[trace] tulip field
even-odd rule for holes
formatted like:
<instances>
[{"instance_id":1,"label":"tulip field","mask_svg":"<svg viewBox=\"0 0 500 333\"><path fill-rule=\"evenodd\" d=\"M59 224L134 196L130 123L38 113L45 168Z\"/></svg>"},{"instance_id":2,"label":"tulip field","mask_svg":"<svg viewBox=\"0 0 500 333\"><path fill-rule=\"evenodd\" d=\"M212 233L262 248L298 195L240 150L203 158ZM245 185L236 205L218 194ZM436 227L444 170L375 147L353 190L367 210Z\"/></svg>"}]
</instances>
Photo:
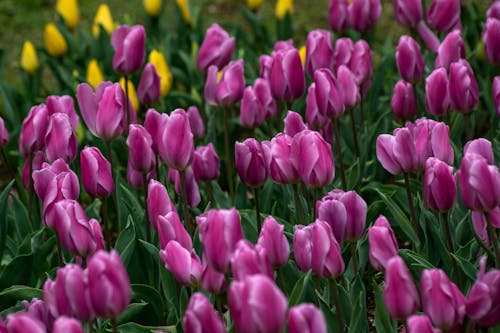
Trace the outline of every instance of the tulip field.
<instances>
[{"instance_id":1,"label":"tulip field","mask_svg":"<svg viewBox=\"0 0 500 333\"><path fill-rule=\"evenodd\" d=\"M320 19L299 24L299 13L292 0L202 1L133 0L126 6L136 8L121 16L106 4L73 0L49 2L51 20L40 22L41 39L16 40L0 47L17 54L18 66L10 67L0 51L0 83L0 333L169 333L323 333L370 332L442 333L500 332L500 1L420 0L323 0ZM210 13L222 2L229 13L223 20ZM301 10L314 10L301 1ZM91 7L94 17L84 17Z\"/></svg>"}]
</instances>

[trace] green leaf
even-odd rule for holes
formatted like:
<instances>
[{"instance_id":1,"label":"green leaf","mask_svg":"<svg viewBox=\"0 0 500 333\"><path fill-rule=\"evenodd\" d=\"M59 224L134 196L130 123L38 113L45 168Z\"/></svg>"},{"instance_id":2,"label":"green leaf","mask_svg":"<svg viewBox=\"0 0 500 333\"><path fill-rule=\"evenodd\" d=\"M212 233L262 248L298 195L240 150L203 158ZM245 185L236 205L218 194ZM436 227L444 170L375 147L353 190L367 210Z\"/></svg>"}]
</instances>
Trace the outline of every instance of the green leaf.
<instances>
[{"instance_id":1,"label":"green leaf","mask_svg":"<svg viewBox=\"0 0 500 333\"><path fill-rule=\"evenodd\" d=\"M27 300L29 301L33 298L43 299L43 294L42 290L22 285L14 285L0 292L0 308L4 309L14 304L18 301Z\"/></svg>"},{"instance_id":2,"label":"green leaf","mask_svg":"<svg viewBox=\"0 0 500 333\"><path fill-rule=\"evenodd\" d=\"M379 333L391 333L396 332L396 328L393 321L390 317L385 305L383 298L382 290L378 284L374 281L373 285L374 287L375 309L375 318L374 318L376 330Z\"/></svg>"},{"instance_id":3,"label":"green leaf","mask_svg":"<svg viewBox=\"0 0 500 333\"><path fill-rule=\"evenodd\" d=\"M4 289L9 287L13 285L26 285L30 284L32 274L33 260L33 254L27 254L25 255L20 255L14 258L2 271L0 275L0 289Z\"/></svg>"},{"instance_id":4,"label":"green leaf","mask_svg":"<svg viewBox=\"0 0 500 333\"><path fill-rule=\"evenodd\" d=\"M8 231L8 225L7 202L7 198L14 183L13 179L5 188L3 192L0 195L0 262L2 261L3 253L5 248Z\"/></svg>"},{"instance_id":5,"label":"green leaf","mask_svg":"<svg viewBox=\"0 0 500 333\"><path fill-rule=\"evenodd\" d=\"M28 214L27 209L16 195L11 195L13 202L12 209L13 207L15 221L14 225L18 236L18 239L21 240L23 239L33 231Z\"/></svg>"},{"instance_id":6,"label":"green leaf","mask_svg":"<svg viewBox=\"0 0 500 333\"><path fill-rule=\"evenodd\" d=\"M118 326L118 331L121 333L151 333L152 331L161 330L167 332L175 332L175 327L169 326L156 327L148 326L143 326L132 322L128 322L128 323L121 325Z\"/></svg>"},{"instance_id":7,"label":"green leaf","mask_svg":"<svg viewBox=\"0 0 500 333\"><path fill-rule=\"evenodd\" d=\"M289 307L299 304L301 301L305 291L305 289L309 287L309 282L311 279L312 273L313 272L309 271L306 274L302 275L302 276L296 283L290 295L289 300Z\"/></svg>"}]
</instances>

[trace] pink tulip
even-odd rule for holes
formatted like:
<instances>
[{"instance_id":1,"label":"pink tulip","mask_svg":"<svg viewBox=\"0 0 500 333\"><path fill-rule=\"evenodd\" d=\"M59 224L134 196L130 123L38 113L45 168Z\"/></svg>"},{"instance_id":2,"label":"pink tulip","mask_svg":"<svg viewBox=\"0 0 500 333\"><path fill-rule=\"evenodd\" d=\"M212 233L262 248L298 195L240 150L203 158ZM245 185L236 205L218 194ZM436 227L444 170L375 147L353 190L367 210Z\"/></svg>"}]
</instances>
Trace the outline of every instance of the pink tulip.
<instances>
[{"instance_id":1,"label":"pink tulip","mask_svg":"<svg viewBox=\"0 0 500 333\"><path fill-rule=\"evenodd\" d=\"M479 88L472 69L467 61L463 59L450 65L449 82L449 91L452 110L462 113L467 113L472 111L477 105L479 97Z\"/></svg>"},{"instance_id":2,"label":"pink tulip","mask_svg":"<svg viewBox=\"0 0 500 333\"><path fill-rule=\"evenodd\" d=\"M369 250L369 259L371 264L376 270L383 271L385 270L388 261L393 257L398 255L398 244L393 231L387 219L382 215L380 215L375 222L373 226L369 228L368 232Z\"/></svg>"},{"instance_id":3,"label":"pink tulip","mask_svg":"<svg viewBox=\"0 0 500 333\"><path fill-rule=\"evenodd\" d=\"M332 37L329 31L320 29L316 29L308 33L306 44L306 60L305 65L307 72L311 78L313 77L315 70L322 68L328 68L333 71L333 60L334 62L333 54Z\"/></svg>"},{"instance_id":4,"label":"pink tulip","mask_svg":"<svg viewBox=\"0 0 500 333\"><path fill-rule=\"evenodd\" d=\"M293 307L289 309L288 316L288 329L289 333L327 333L327 326L325 318L322 311L312 304L310 303L304 303Z\"/></svg>"},{"instance_id":5,"label":"pink tulip","mask_svg":"<svg viewBox=\"0 0 500 333\"><path fill-rule=\"evenodd\" d=\"M449 84L447 72L445 68L437 68L426 78L425 91L425 100L427 112L433 115L437 116L441 116L449 111L450 105L450 101L448 84Z\"/></svg>"},{"instance_id":6,"label":"pink tulip","mask_svg":"<svg viewBox=\"0 0 500 333\"><path fill-rule=\"evenodd\" d=\"M270 71L269 80L271 91L274 98L279 101L291 101L297 99L303 95L305 91L305 79L304 72L298 51L294 48L289 49L276 52L274 51L272 56L273 60Z\"/></svg>"},{"instance_id":7,"label":"pink tulip","mask_svg":"<svg viewBox=\"0 0 500 333\"><path fill-rule=\"evenodd\" d=\"M396 62L399 73L404 80L410 82L418 82L423 78L424 74L425 66L423 58L418 44L412 37L404 35L400 37L398 45L396 51Z\"/></svg>"},{"instance_id":8,"label":"pink tulip","mask_svg":"<svg viewBox=\"0 0 500 333\"><path fill-rule=\"evenodd\" d=\"M176 241L174 240L170 240L164 249L160 251L160 259L164 264L166 269L168 269L179 283L188 286L193 286L197 285L200 279L202 271L201 261L193 251L189 251Z\"/></svg>"},{"instance_id":9,"label":"pink tulip","mask_svg":"<svg viewBox=\"0 0 500 333\"><path fill-rule=\"evenodd\" d=\"M65 114L61 113L56 113L50 116L46 134L45 137L45 151L48 161L52 162L60 158L69 163L75 159L78 146L76 135L72 130L69 117Z\"/></svg>"},{"instance_id":10,"label":"pink tulip","mask_svg":"<svg viewBox=\"0 0 500 333\"><path fill-rule=\"evenodd\" d=\"M228 33L217 24L215 22L207 29L205 37L198 54L196 66L199 70L206 71L211 65L215 65L218 68L223 68L229 62L235 47L235 37L229 37Z\"/></svg>"},{"instance_id":11,"label":"pink tulip","mask_svg":"<svg viewBox=\"0 0 500 333\"><path fill-rule=\"evenodd\" d=\"M170 167L181 171L186 169L192 162L194 150L194 145L193 136L186 112L182 109L177 109L171 113L165 126L159 134L160 141L158 145L161 156L165 163Z\"/></svg>"},{"instance_id":12,"label":"pink tulip","mask_svg":"<svg viewBox=\"0 0 500 333\"><path fill-rule=\"evenodd\" d=\"M20 312L18 313L12 313L7 316L7 323L4 332L7 333L46 333L47 331L46 327L37 319L25 313Z\"/></svg>"},{"instance_id":13,"label":"pink tulip","mask_svg":"<svg viewBox=\"0 0 500 333\"><path fill-rule=\"evenodd\" d=\"M442 31L448 31L454 27L460 20L460 0L432 0L427 13L427 21L429 25L437 30Z\"/></svg>"},{"instance_id":14,"label":"pink tulip","mask_svg":"<svg viewBox=\"0 0 500 333\"><path fill-rule=\"evenodd\" d=\"M160 249L164 249L170 241L174 240L176 241L189 252L193 251L192 240L190 236L182 224L178 215L176 211L171 211L164 215L159 215L157 225L160 247Z\"/></svg>"},{"instance_id":15,"label":"pink tulip","mask_svg":"<svg viewBox=\"0 0 500 333\"><path fill-rule=\"evenodd\" d=\"M416 114L416 105L414 89L412 84L403 80L399 80L394 87L393 94L391 100L391 108L395 116L400 119L413 118Z\"/></svg>"},{"instance_id":16,"label":"pink tulip","mask_svg":"<svg viewBox=\"0 0 500 333\"><path fill-rule=\"evenodd\" d=\"M160 96L160 78L153 64L151 63L147 63L141 75L139 83L137 92L137 96L140 102L146 105L149 105L159 100Z\"/></svg>"},{"instance_id":17,"label":"pink tulip","mask_svg":"<svg viewBox=\"0 0 500 333\"><path fill-rule=\"evenodd\" d=\"M29 112L28 116L23 120L19 140L19 149L21 154L27 159L32 153L43 148L45 143L45 137L48 124L49 121L48 110L45 104L41 104L32 107Z\"/></svg>"},{"instance_id":18,"label":"pink tulip","mask_svg":"<svg viewBox=\"0 0 500 333\"><path fill-rule=\"evenodd\" d=\"M235 61L231 61L227 66L223 68L220 78L218 76L219 69L215 66L211 65L208 69L204 91L204 97L208 103L227 107L236 103L242 99L245 87L244 68L244 63L242 59Z\"/></svg>"},{"instance_id":19,"label":"pink tulip","mask_svg":"<svg viewBox=\"0 0 500 333\"><path fill-rule=\"evenodd\" d=\"M455 205L456 199L456 181L453 172L453 167L450 166L436 158L431 157L425 162L425 167L423 187L423 196L425 204L435 210L441 212L445 212L451 209Z\"/></svg>"},{"instance_id":20,"label":"pink tulip","mask_svg":"<svg viewBox=\"0 0 500 333\"><path fill-rule=\"evenodd\" d=\"M81 323L77 320L73 318L66 317L62 316L64 317L60 317L55 321L54 326L52 333L84 333L84 330Z\"/></svg>"},{"instance_id":21,"label":"pink tulip","mask_svg":"<svg viewBox=\"0 0 500 333\"><path fill-rule=\"evenodd\" d=\"M343 96L337 80L329 69L321 68L314 73L314 81L316 85L315 91L316 95L316 103L318 108L318 112L328 117L339 117L344 113L345 107L343 100Z\"/></svg>"},{"instance_id":22,"label":"pink tulip","mask_svg":"<svg viewBox=\"0 0 500 333\"><path fill-rule=\"evenodd\" d=\"M195 138L200 139L204 136L205 132L205 129L204 125L203 120L196 106L190 106L187 110L187 114L192 133Z\"/></svg>"},{"instance_id":23,"label":"pink tulip","mask_svg":"<svg viewBox=\"0 0 500 333\"><path fill-rule=\"evenodd\" d=\"M494 164L494 156L492 147L492 143L488 140L484 138L477 138L479 139L472 140L467 142L464 147L464 156L472 153L477 154L485 158L488 164Z\"/></svg>"},{"instance_id":24,"label":"pink tulip","mask_svg":"<svg viewBox=\"0 0 500 333\"><path fill-rule=\"evenodd\" d=\"M185 313L183 319L183 324L185 333L226 333L226 330L221 319L208 299L200 292L196 292L191 296Z\"/></svg>"},{"instance_id":25,"label":"pink tulip","mask_svg":"<svg viewBox=\"0 0 500 333\"><path fill-rule=\"evenodd\" d=\"M146 129L142 126L137 124L131 124L129 127L129 132L126 143L129 149L129 156L128 158L133 169L142 173L147 173L153 169L155 165L155 157L154 152L152 148L152 139L150 135Z\"/></svg>"},{"instance_id":26,"label":"pink tulip","mask_svg":"<svg viewBox=\"0 0 500 333\"><path fill-rule=\"evenodd\" d=\"M186 189L187 202L191 208L197 207L201 200L198 181L197 176L191 166L188 166L184 171L184 185ZM168 177L170 182L174 184L174 189L178 195L182 195L181 180L180 172L174 169L169 169Z\"/></svg>"},{"instance_id":27,"label":"pink tulip","mask_svg":"<svg viewBox=\"0 0 500 333\"><path fill-rule=\"evenodd\" d=\"M267 179L268 175L262 146L260 142L252 138L249 138L242 142L235 142L235 163L238 174L243 183L247 186L252 187L259 187L263 186Z\"/></svg>"},{"instance_id":28,"label":"pink tulip","mask_svg":"<svg viewBox=\"0 0 500 333\"><path fill-rule=\"evenodd\" d=\"M97 147L85 147L80 154L80 164L83 187L88 194L94 197L107 197L114 191L115 187L112 174L110 161L109 163Z\"/></svg>"},{"instance_id":29,"label":"pink tulip","mask_svg":"<svg viewBox=\"0 0 500 333\"><path fill-rule=\"evenodd\" d=\"M394 13L395 17L399 24L406 26L410 26L414 27L422 20L423 14L422 4L422 0L393 0L394 8Z\"/></svg>"},{"instance_id":30,"label":"pink tulip","mask_svg":"<svg viewBox=\"0 0 500 333\"><path fill-rule=\"evenodd\" d=\"M286 115L284 119L284 133L290 137L294 137L294 136L302 131L307 129L307 127L302 118L301 115L293 111L289 110Z\"/></svg>"},{"instance_id":31,"label":"pink tulip","mask_svg":"<svg viewBox=\"0 0 500 333\"><path fill-rule=\"evenodd\" d=\"M79 121L79 118L75 110L73 98L67 95L61 96L57 96L53 95L46 98L46 104L49 116L58 113L66 114L70 121L72 130L76 132Z\"/></svg>"},{"instance_id":32,"label":"pink tulip","mask_svg":"<svg viewBox=\"0 0 500 333\"><path fill-rule=\"evenodd\" d=\"M192 167L196 177L197 178L203 181L208 181L215 180L219 177L220 171L220 161L217 153L213 144L210 143L206 146L200 146L195 149L193 160Z\"/></svg>"},{"instance_id":33,"label":"pink tulip","mask_svg":"<svg viewBox=\"0 0 500 333\"><path fill-rule=\"evenodd\" d=\"M276 267L285 265L289 259L290 249L288 241L284 234L284 225L278 223L271 215L265 218L258 240L258 243L261 247L266 249L267 255L271 264Z\"/></svg>"},{"instance_id":34,"label":"pink tulip","mask_svg":"<svg viewBox=\"0 0 500 333\"><path fill-rule=\"evenodd\" d=\"M175 206L172 202L164 185L157 181L152 178L149 182L148 186L147 205L148 217L154 228L158 230L158 222L159 216L164 216L171 212L176 212Z\"/></svg>"},{"instance_id":35,"label":"pink tulip","mask_svg":"<svg viewBox=\"0 0 500 333\"><path fill-rule=\"evenodd\" d=\"M298 173L290 157L291 153L291 148L293 140L290 136L280 133L273 138L270 142L266 141L262 143L262 147L266 163L266 166L270 176L273 181L279 184L289 184L296 183L299 178Z\"/></svg>"},{"instance_id":36,"label":"pink tulip","mask_svg":"<svg viewBox=\"0 0 500 333\"><path fill-rule=\"evenodd\" d=\"M497 76L493 78L492 89L493 100L497 115L500 116L500 76Z\"/></svg>"},{"instance_id":37,"label":"pink tulip","mask_svg":"<svg viewBox=\"0 0 500 333\"><path fill-rule=\"evenodd\" d=\"M465 47L463 39L462 39L460 30L453 30L448 34L440 45L437 52L437 56L435 60L435 68L443 67L448 70L451 63L459 61L461 59L465 59L466 54L465 51Z\"/></svg>"},{"instance_id":38,"label":"pink tulip","mask_svg":"<svg viewBox=\"0 0 500 333\"><path fill-rule=\"evenodd\" d=\"M113 69L118 73L122 75L130 75L138 71L144 62L146 49L145 44L146 33L144 27L141 25L130 26L122 25L117 28L113 33L111 37L111 43L115 52L113 59Z\"/></svg>"}]
</instances>

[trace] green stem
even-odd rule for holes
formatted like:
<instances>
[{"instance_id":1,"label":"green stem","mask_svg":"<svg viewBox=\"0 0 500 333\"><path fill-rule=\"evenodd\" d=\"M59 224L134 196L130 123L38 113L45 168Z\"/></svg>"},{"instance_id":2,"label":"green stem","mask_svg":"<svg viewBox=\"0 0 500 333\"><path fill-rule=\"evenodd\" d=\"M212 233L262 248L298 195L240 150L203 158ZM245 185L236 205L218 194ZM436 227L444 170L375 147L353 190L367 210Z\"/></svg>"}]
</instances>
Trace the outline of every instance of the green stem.
<instances>
[{"instance_id":1,"label":"green stem","mask_svg":"<svg viewBox=\"0 0 500 333\"><path fill-rule=\"evenodd\" d=\"M144 182L143 180L144 194L144 206L146 210L145 213L146 234L146 240L149 244L151 241L151 224L148 218L147 209L148 205L147 200L148 190L147 175L146 172L143 176Z\"/></svg>"},{"instance_id":2,"label":"green stem","mask_svg":"<svg viewBox=\"0 0 500 333\"><path fill-rule=\"evenodd\" d=\"M30 152L28 159L28 164L29 162L28 169L28 190L29 194L28 205L28 212L31 218L33 219L33 207L32 209L33 203L33 194L34 190L32 178L32 168L33 156L33 152ZM34 226L34 221L32 221L32 225Z\"/></svg>"},{"instance_id":3,"label":"green stem","mask_svg":"<svg viewBox=\"0 0 500 333\"><path fill-rule=\"evenodd\" d=\"M118 202L117 194L117 190L116 188L118 185L116 182L117 178L113 176L113 173L111 174L114 179L115 183L115 190L113 192L113 198L115 209L115 213L116 221L119 228L120 226L120 218ZM111 145L111 141L105 141L106 148L107 152L107 156L110 163L112 172L114 171L113 163ZM111 240L112 230L111 224L109 225L110 235L110 242ZM109 245L110 249L112 247L111 242Z\"/></svg>"},{"instance_id":4,"label":"green stem","mask_svg":"<svg viewBox=\"0 0 500 333\"><path fill-rule=\"evenodd\" d=\"M335 279L331 279L331 286L336 313L338 322L339 330L340 333L344 333L345 331L344 320L340 303L340 299L338 289L338 287Z\"/></svg>"},{"instance_id":5,"label":"green stem","mask_svg":"<svg viewBox=\"0 0 500 333\"><path fill-rule=\"evenodd\" d=\"M258 192L258 188L254 188L255 207L256 211L257 227L257 232L259 235L262 225L262 223L260 213L260 209Z\"/></svg>"},{"instance_id":6,"label":"green stem","mask_svg":"<svg viewBox=\"0 0 500 333\"><path fill-rule=\"evenodd\" d=\"M208 198L211 208L215 208L216 201L215 201L213 193L213 189L211 181L207 181L206 184L206 190Z\"/></svg>"},{"instance_id":7,"label":"green stem","mask_svg":"<svg viewBox=\"0 0 500 333\"><path fill-rule=\"evenodd\" d=\"M353 265L354 273L355 277L358 274L359 270L357 255L356 250L356 241L352 241L354 242L350 242L351 254L352 261Z\"/></svg>"},{"instance_id":8,"label":"green stem","mask_svg":"<svg viewBox=\"0 0 500 333\"><path fill-rule=\"evenodd\" d=\"M447 212L443 212L439 214L439 215L442 222L448 249L448 250L451 254L455 254L455 252L451 230L449 225L448 214ZM450 255L453 269L456 277L456 281L459 287L463 286L462 285L461 280L459 273L460 272L458 267L457 262L454 256Z\"/></svg>"},{"instance_id":9,"label":"green stem","mask_svg":"<svg viewBox=\"0 0 500 333\"><path fill-rule=\"evenodd\" d=\"M411 187L410 186L408 173L404 172L404 177L405 185L407 196L410 212L412 224L414 231L417 237L419 236L417 221L414 208L411 191Z\"/></svg>"},{"instance_id":10,"label":"green stem","mask_svg":"<svg viewBox=\"0 0 500 333\"><path fill-rule=\"evenodd\" d=\"M466 135L466 141L470 141L472 138L472 133L470 125L470 113L465 113L463 116L465 133Z\"/></svg>"},{"instance_id":11,"label":"green stem","mask_svg":"<svg viewBox=\"0 0 500 333\"><path fill-rule=\"evenodd\" d=\"M336 154L340 165L341 179L342 188L346 190L346 183L345 168L343 160L343 158L341 150L340 137L339 126L339 122L338 118L334 118L332 122L333 127L333 131L335 143Z\"/></svg>"},{"instance_id":12,"label":"green stem","mask_svg":"<svg viewBox=\"0 0 500 333\"><path fill-rule=\"evenodd\" d=\"M228 190L232 202L234 192L233 191L233 179L232 160L231 156L232 156L230 148L229 137L229 133L228 118L227 109L228 108L224 107L224 133L225 153L226 171Z\"/></svg>"},{"instance_id":13,"label":"green stem","mask_svg":"<svg viewBox=\"0 0 500 333\"><path fill-rule=\"evenodd\" d=\"M362 98L359 105L360 115L360 126L363 130L364 122L364 117L363 100Z\"/></svg>"},{"instance_id":14,"label":"green stem","mask_svg":"<svg viewBox=\"0 0 500 333\"><path fill-rule=\"evenodd\" d=\"M57 234L56 235L58 256L58 261L59 267L62 267L64 265L62 252L61 243Z\"/></svg>"},{"instance_id":15,"label":"green stem","mask_svg":"<svg viewBox=\"0 0 500 333\"><path fill-rule=\"evenodd\" d=\"M352 133L354 140L355 151L356 157L358 157L360 156L360 152L359 147L358 138L356 126L355 119L354 109L351 109L350 116L351 114L351 123Z\"/></svg>"},{"instance_id":16,"label":"green stem","mask_svg":"<svg viewBox=\"0 0 500 333\"><path fill-rule=\"evenodd\" d=\"M297 216L297 219L301 225L305 225L305 221L304 212L301 200L299 193L299 183L295 183L297 184L292 184L294 198Z\"/></svg>"},{"instance_id":17,"label":"green stem","mask_svg":"<svg viewBox=\"0 0 500 333\"><path fill-rule=\"evenodd\" d=\"M9 162L6 154L4 148L1 148L0 151L2 158L9 173L11 179L15 179L16 177L16 176Z\"/></svg>"},{"instance_id":18,"label":"green stem","mask_svg":"<svg viewBox=\"0 0 500 333\"><path fill-rule=\"evenodd\" d=\"M183 215L184 223L191 236L195 235L194 234L194 229L192 225L191 224L188 206L187 199L187 192L185 184L185 171L183 170L179 171L180 175L181 189L182 203Z\"/></svg>"},{"instance_id":19,"label":"green stem","mask_svg":"<svg viewBox=\"0 0 500 333\"><path fill-rule=\"evenodd\" d=\"M104 234L106 245L106 247L109 251L111 241L110 236L110 229L108 211L108 201L107 197L104 197L101 203L101 216L103 223Z\"/></svg>"},{"instance_id":20,"label":"green stem","mask_svg":"<svg viewBox=\"0 0 500 333\"><path fill-rule=\"evenodd\" d=\"M126 127L125 132L128 133L129 119L129 91L128 82L129 80L128 75L126 75L124 76L125 84L126 105Z\"/></svg>"},{"instance_id":21,"label":"green stem","mask_svg":"<svg viewBox=\"0 0 500 333\"><path fill-rule=\"evenodd\" d=\"M117 325L116 318L112 318L111 321L112 326L113 330L113 333L119 333Z\"/></svg>"},{"instance_id":22,"label":"green stem","mask_svg":"<svg viewBox=\"0 0 500 333\"><path fill-rule=\"evenodd\" d=\"M485 215L487 223L487 231L490 242L493 247L494 252L495 256L495 264L497 269L500 268L500 251L498 245L498 239L492 224L489 212L485 212Z\"/></svg>"}]
</instances>

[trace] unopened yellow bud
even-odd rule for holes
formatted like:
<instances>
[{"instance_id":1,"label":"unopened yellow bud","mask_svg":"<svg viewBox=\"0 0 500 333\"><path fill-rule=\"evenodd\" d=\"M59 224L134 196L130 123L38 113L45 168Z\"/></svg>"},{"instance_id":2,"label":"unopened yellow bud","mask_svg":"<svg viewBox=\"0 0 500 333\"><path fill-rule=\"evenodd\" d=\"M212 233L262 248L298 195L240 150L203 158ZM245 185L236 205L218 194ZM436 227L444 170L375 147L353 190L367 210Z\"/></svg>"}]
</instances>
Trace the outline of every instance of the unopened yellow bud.
<instances>
[{"instance_id":1,"label":"unopened yellow bud","mask_svg":"<svg viewBox=\"0 0 500 333\"><path fill-rule=\"evenodd\" d=\"M130 100L135 111L138 112L139 110L139 103L134 85L133 84L129 79L128 82L128 94L129 100ZM125 79L126 78L122 77L119 82L124 92L126 92L125 85Z\"/></svg>"},{"instance_id":2,"label":"unopened yellow bud","mask_svg":"<svg viewBox=\"0 0 500 333\"><path fill-rule=\"evenodd\" d=\"M249 9L254 11L258 10L261 6L263 2L263 0L247 0L246 2Z\"/></svg>"},{"instance_id":3,"label":"unopened yellow bud","mask_svg":"<svg viewBox=\"0 0 500 333\"><path fill-rule=\"evenodd\" d=\"M73 30L76 28L79 22L79 15L78 0L57 0L56 10L59 14L63 18L68 29Z\"/></svg>"},{"instance_id":4,"label":"unopened yellow bud","mask_svg":"<svg viewBox=\"0 0 500 333\"><path fill-rule=\"evenodd\" d=\"M143 6L145 11L148 16L153 17L158 17L161 11L162 5L162 0L143 0Z\"/></svg>"},{"instance_id":5,"label":"unopened yellow bud","mask_svg":"<svg viewBox=\"0 0 500 333\"><path fill-rule=\"evenodd\" d=\"M166 96L170 90L172 85L173 78L172 74L169 69L168 65L162 53L156 50L152 50L149 55L148 61L154 65L157 72L160 77L160 91L162 96Z\"/></svg>"},{"instance_id":6,"label":"unopened yellow bud","mask_svg":"<svg viewBox=\"0 0 500 333\"><path fill-rule=\"evenodd\" d=\"M45 47L50 56L56 57L60 57L67 53L68 48L67 43L65 39L54 23L50 23L45 26L44 35Z\"/></svg>"},{"instance_id":7,"label":"unopened yellow bud","mask_svg":"<svg viewBox=\"0 0 500 333\"><path fill-rule=\"evenodd\" d=\"M38 68L39 67L39 63L36 51L34 45L29 41L25 41L22 49L21 58L21 68L26 72L29 74L33 74Z\"/></svg>"},{"instance_id":8,"label":"unopened yellow bud","mask_svg":"<svg viewBox=\"0 0 500 333\"><path fill-rule=\"evenodd\" d=\"M301 48L300 46L299 53L302 64L302 66L305 66L306 56L306 46L302 46Z\"/></svg>"},{"instance_id":9,"label":"unopened yellow bud","mask_svg":"<svg viewBox=\"0 0 500 333\"><path fill-rule=\"evenodd\" d=\"M105 4L100 4L96 13L92 29L92 33L95 38L99 37L100 29L101 24L108 34L111 35L115 28L115 24L112 17L109 7Z\"/></svg>"},{"instance_id":10,"label":"unopened yellow bud","mask_svg":"<svg viewBox=\"0 0 500 333\"><path fill-rule=\"evenodd\" d=\"M275 15L279 20L283 20L287 13L292 14L293 14L293 0L278 0L276 6L275 11Z\"/></svg>"},{"instance_id":11,"label":"unopened yellow bud","mask_svg":"<svg viewBox=\"0 0 500 333\"><path fill-rule=\"evenodd\" d=\"M86 77L86 81L95 89L100 83L104 81L104 78L102 72L96 59L92 59L89 63L87 68Z\"/></svg>"},{"instance_id":12,"label":"unopened yellow bud","mask_svg":"<svg viewBox=\"0 0 500 333\"><path fill-rule=\"evenodd\" d=\"M189 9L189 4L188 0L176 0L176 2L181 12L184 22L188 25L192 24L191 23L191 17Z\"/></svg>"}]
</instances>

